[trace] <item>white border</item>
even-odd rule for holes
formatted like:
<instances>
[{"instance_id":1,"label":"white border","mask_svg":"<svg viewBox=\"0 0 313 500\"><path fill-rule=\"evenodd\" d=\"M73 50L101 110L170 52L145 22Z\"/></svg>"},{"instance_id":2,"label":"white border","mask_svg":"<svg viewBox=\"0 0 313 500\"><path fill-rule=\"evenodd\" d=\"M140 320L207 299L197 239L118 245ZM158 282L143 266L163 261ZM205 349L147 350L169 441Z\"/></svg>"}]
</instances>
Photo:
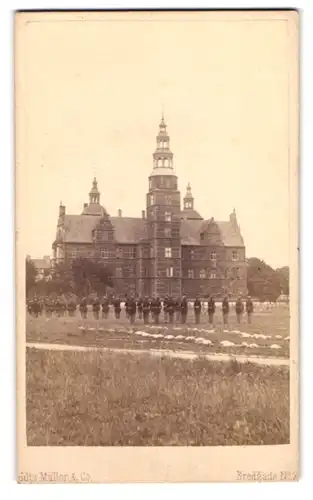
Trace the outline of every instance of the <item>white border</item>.
<instances>
[{"instance_id":1,"label":"white border","mask_svg":"<svg viewBox=\"0 0 313 500\"><path fill-rule=\"evenodd\" d=\"M313 15L313 3L309 0L305 2L295 2L291 6L303 10L301 21L301 164L301 233L301 357L302 397L301 482L292 484L282 483L261 485L251 484L168 485L145 485L119 486L103 485L81 486L85 488L93 488L92 493L95 497L112 496L117 495L122 498L148 498L181 496L194 494L199 497L216 494L220 497L232 495L232 499L262 498L276 494L285 498L296 493L303 498L308 497L311 463L309 452L312 448L312 389L310 364L311 360L313 331L309 316L311 301L310 292L313 283L311 250L312 220L312 181L313 159L312 151L313 135L312 118L313 114L312 99L313 83L312 79ZM51 489L50 485L18 485L20 489L12 491L15 485L15 361L14 321L13 228L13 98L12 63L13 57L12 33L13 23L12 9L35 9L54 8L81 9L86 8L87 2L77 1L70 1L66 3L50 1L46 6L44 2L12 2L1 0L0 9L1 104L0 108L1 182L1 255L2 269L0 281L1 329L0 365L1 373L1 428L2 432L1 447L0 487L3 498L7 498L9 493L19 495L23 498L54 498L55 494L67 495L72 493L76 496L84 495L89 492L74 485L52 485L58 490ZM192 8L192 2L141 2L137 1L129 2L125 1L97 2L93 3L92 8ZM286 8L284 1L276 1L275 6L265 2L243 2L239 5L235 2L220 2L198 1L196 6L201 8Z\"/></svg>"}]
</instances>

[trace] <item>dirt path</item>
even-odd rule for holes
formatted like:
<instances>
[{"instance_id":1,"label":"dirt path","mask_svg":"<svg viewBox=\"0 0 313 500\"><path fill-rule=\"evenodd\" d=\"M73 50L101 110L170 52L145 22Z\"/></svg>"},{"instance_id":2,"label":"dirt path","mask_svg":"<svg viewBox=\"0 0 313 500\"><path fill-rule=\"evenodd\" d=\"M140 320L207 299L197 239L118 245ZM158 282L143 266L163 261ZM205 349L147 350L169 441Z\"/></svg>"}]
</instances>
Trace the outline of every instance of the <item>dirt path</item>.
<instances>
[{"instance_id":1,"label":"dirt path","mask_svg":"<svg viewBox=\"0 0 313 500\"><path fill-rule=\"evenodd\" d=\"M99 347L94 347L60 344L38 343L28 342L25 347L45 350L66 351L76 351L91 352L95 351L110 352L136 354L143 354L162 357L163 356L174 358L187 359L191 360L199 357L199 354L190 351L180 351L160 350L162 349L155 350L151 349L147 350L141 349L123 349ZM235 360L239 362L248 362L263 365L285 366L289 366L289 359L275 358L265 358L254 356L219 354L208 354L200 356L210 361L226 361Z\"/></svg>"}]
</instances>

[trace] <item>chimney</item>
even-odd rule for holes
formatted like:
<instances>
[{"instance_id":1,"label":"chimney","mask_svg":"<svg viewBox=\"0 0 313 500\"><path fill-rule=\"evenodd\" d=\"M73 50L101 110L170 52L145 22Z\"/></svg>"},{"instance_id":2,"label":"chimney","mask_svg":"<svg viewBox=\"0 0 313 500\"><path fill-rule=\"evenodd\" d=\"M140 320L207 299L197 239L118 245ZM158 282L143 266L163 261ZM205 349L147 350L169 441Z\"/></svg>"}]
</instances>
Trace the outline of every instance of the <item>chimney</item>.
<instances>
[{"instance_id":1,"label":"chimney","mask_svg":"<svg viewBox=\"0 0 313 500\"><path fill-rule=\"evenodd\" d=\"M120 209L118 209L118 217L122 217L122 210Z\"/></svg>"},{"instance_id":2,"label":"chimney","mask_svg":"<svg viewBox=\"0 0 313 500\"><path fill-rule=\"evenodd\" d=\"M145 210L142 210L142 219L145 219Z\"/></svg>"}]
</instances>

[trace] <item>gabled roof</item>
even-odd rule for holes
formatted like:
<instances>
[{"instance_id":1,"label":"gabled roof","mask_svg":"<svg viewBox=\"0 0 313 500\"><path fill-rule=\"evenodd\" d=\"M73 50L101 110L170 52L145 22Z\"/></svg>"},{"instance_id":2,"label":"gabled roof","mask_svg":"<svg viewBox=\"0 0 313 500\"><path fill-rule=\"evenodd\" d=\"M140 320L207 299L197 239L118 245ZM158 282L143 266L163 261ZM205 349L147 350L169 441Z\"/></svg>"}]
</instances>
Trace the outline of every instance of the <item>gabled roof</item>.
<instances>
[{"instance_id":1,"label":"gabled roof","mask_svg":"<svg viewBox=\"0 0 313 500\"><path fill-rule=\"evenodd\" d=\"M79 215L65 215L64 220L64 242L71 243L92 243L92 232L101 218L101 216ZM111 221L115 231L115 239L118 243L127 244L135 244L146 237L146 220L141 218L129 217L110 217ZM210 222L202 219L181 219L181 233L182 245L200 245L200 235L206 228ZM222 244L228 247L241 247L245 245L238 226L229 221L222 221L220 222L214 221L220 233Z\"/></svg>"},{"instance_id":2,"label":"gabled roof","mask_svg":"<svg viewBox=\"0 0 313 500\"><path fill-rule=\"evenodd\" d=\"M231 221L223 221L219 222L216 222L221 233L222 240L225 246L232 247L239 247L244 246L244 242L242 237L240 231L239 227L234 225Z\"/></svg>"},{"instance_id":3,"label":"gabled roof","mask_svg":"<svg viewBox=\"0 0 313 500\"><path fill-rule=\"evenodd\" d=\"M114 227L115 231L115 238L117 242L127 244L134 244L139 242L139 240L145 237L145 230L146 220L142 218L128 217L111 217L111 221Z\"/></svg>"},{"instance_id":4,"label":"gabled roof","mask_svg":"<svg viewBox=\"0 0 313 500\"><path fill-rule=\"evenodd\" d=\"M32 259L32 261L36 269L50 269L51 265L50 262L44 259Z\"/></svg>"},{"instance_id":5,"label":"gabled roof","mask_svg":"<svg viewBox=\"0 0 313 500\"><path fill-rule=\"evenodd\" d=\"M182 219L181 224L181 229L182 245L200 245L200 234L204 232L208 225L212 221L197 220L187 219ZM221 241L224 246L231 247L240 247L244 246L244 242L242 237L240 231L239 227L234 225L231 221L214 221L220 233Z\"/></svg>"},{"instance_id":6,"label":"gabled roof","mask_svg":"<svg viewBox=\"0 0 313 500\"><path fill-rule=\"evenodd\" d=\"M97 215L92 216L88 215L65 215L64 220L64 242L69 243L92 243L92 231L96 226L101 218L101 215L97 216ZM115 231L115 238L117 242L127 244L133 244L138 243L139 240L144 237L145 219L129 217L110 217L111 221Z\"/></svg>"},{"instance_id":7,"label":"gabled roof","mask_svg":"<svg viewBox=\"0 0 313 500\"><path fill-rule=\"evenodd\" d=\"M96 226L102 216L78 215L65 215L64 220L64 242L69 243L92 243L92 231Z\"/></svg>"}]
</instances>

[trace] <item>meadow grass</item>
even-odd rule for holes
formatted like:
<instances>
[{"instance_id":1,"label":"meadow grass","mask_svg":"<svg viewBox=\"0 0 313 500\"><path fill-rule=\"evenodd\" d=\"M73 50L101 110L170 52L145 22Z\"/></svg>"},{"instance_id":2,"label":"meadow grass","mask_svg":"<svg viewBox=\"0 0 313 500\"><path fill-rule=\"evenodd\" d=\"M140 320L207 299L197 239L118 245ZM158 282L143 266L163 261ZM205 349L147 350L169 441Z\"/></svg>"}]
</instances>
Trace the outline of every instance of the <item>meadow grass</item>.
<instances>
[{"instance_id":1,"label":"meadow grass","mask_svg":"<svg viewBox=\"0 0 313 500\"><path fill-rule=\"evenodd\" d=\"M41 342L77 345L99 346L112 348L133 349L147 349L151 348L158 349L187 350L202 353L217 353L238 354L281 357L289 358L289 340L284 339L289 335L289 308L275 308L271 311L255 313L252 324L247 324L246 317L241 325L237 325L234 313L230 314L230 328L253 334L271 335L271 339L248 339L249 343L257 343L257 347L247 348L242 346L224 347L219 343L224 340L237 344L247 340L236 333L230 331L226 332L222 330L222 326L219 322L221 316L217 314L214 333L196 332L190 331L195 327L211 330L212 327L208 324L206 315L202 315L201 325L195 325L193 316L190 311L187 325L176 324L172 326L160 323L158 333L178 335L178 334L199 336L210 339L213 343L209 346L197 345L193 342L158 339L143 339L129 333L130 329L142 330L155 333L157 331L150 329L151 325L145 326L141 320L136 319L136 324L132 327L123 312L120 320L116 320L111 312L109 319L96 321L90 312L87 320L82 320L78 314L74 317L63 317L59 318L54 316L50 318L43 316L36 318L28 316L26 323L26 337L28 342ZM280 349L271 349L271 344L278 344Z\"/></svg>"},{"instance_id":2,"label":"meadow grass","mask_svg":"<svg viewBox=\"0 0 313 500\"><path fill-rule=\"evenodd\" d=\"M198 446L284 444L289 443L289 369L285 367L258 366L250 364L208 362L200 358L192 361L117 353L43 351L28 348L26 362L27 398L27 445L116 446L200 445Z\"/></svg>"}]
</instances>

